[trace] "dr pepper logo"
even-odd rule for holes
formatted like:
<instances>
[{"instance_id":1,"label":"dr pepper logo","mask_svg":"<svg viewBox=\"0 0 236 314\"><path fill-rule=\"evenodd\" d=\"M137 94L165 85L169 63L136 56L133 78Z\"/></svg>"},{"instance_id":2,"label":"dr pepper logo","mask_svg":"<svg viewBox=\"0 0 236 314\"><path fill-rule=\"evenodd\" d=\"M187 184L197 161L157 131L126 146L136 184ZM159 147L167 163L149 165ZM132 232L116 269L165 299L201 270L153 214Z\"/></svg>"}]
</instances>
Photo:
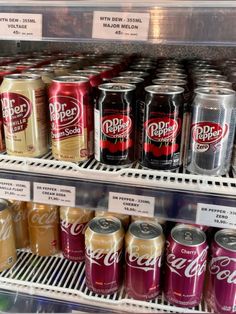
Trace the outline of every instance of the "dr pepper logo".
<instances>
[{"instance_id":1,"label":"dr pepper logo","mask_svg":"<svg viewBox=\"0 0 236 314\"><path fill-rule=\"evenodd\" d=\"M132 121L130 117L122 115L109 115L111 116L107 116L102 119L102 133L106 136L112 138L125 138L131 133L132 129Z\"/></svg>"},{"instance_id":2,"label":"dr pepper logo","mask_svg":"<svg viewBox=\"0 0 236 314\"><path fill-rule=\"evenodd\" d=\"M25 130L27 127L28 120L31 114L32 110L32 104L30 100L22 95L14 93L2 93L1 96L1 100L3 120L4 124L8 130L9 133L17 133Z\"/></svg>"},{"instance_id":3,"label":"dr pepper logo","mask_svg":"<svg viewBox=\"0 0 236 314\"><path fill-rule=\"evenodd\" d=\"M160 142L170 142L174 139L175 139L179 132L181 126L180 123L180 119L176 120L168 118L162 117L164 118L156 118L148 120L145 124L146 133L149 138L153 141Z\"/></svg>"}]
</instances>

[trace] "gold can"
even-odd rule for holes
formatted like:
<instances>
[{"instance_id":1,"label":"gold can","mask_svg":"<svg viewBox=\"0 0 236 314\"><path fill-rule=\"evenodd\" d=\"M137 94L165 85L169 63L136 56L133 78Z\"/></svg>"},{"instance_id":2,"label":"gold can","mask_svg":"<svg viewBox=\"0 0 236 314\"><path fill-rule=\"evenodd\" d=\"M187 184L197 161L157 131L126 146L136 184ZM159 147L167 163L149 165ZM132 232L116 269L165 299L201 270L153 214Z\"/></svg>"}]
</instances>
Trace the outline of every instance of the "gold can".
<instances>
[{"instance_id":1,"label":"gold can","mask_svg":"<svg viewBox=\"0 0 236 314\"><path fill-rule=\"evenodd\" d=\"M39 75L41 78L43 82L48 88L54 77L54 72L52 68L45 67L43 68L31 68L23 72L23 74L32 74Z\"/></svg>"},{"instance_id":2,"label":"gold can","mask_svg":"<svg viewBox=\"0 0 236 314\"><path fill-rule=\"evenodd\" d=\"M0 199L0 272L1 272L12 267L16 261L17 258L14 234L13 226L12 217L11 213L9 209L9 203L5 200Z\"/></svg>"},{"instance_id":3,"label":"gold can","mask_svg":"<svg viewBox=\"0 0 236 314\"><path fill-rule=\"evenodd\" d=\"M164 226L166 224L166 220L162 218L154 217L148 217L138 216L132 215L131 218L131 223L136 221L139 220L145 221L148 222L160 224L162 226Z\"/></svg>"},{"instance_id":4,"label":"gold can","mask_svg":"<svg viewBox=\"0 0 236 314\"><path fill-rule=\"evenodd\" d=\"M130 216L125 214L123 214L107 211L96 211L95 214L96 217L103 217L112 216L117 218L121 221L123 226L125 230L127 230L130 222Z\"/></svg>"},{"instance_id":5,"label":"gold can","mask_svg":"<svg viewBox=\"0 0 236 314\"><path fill-rule=\"evenodd\" d=\"M60 247L59 234L59 216L58 207L56 206L34 203L28 203L27 206L29 210L28 213L28 219L29 231L30 245L31 251L35 254L42 256L50 256L55 254L59 252Z\"/></svg>"},{"instance_id":6,"label":"gold can","mask_svg":"<svg viewBox=\"0 0 236 314\"><path fill-rule=\"evenodd\" d=\"M48 150L48 116L45 95L45 86L40 77L36 75L11 74L4 77L3 83L0 88L4 128L5 133L6 149L8 154L12 155L28 157L39 157L45 154Z\"/></svg>"}]
</instances>

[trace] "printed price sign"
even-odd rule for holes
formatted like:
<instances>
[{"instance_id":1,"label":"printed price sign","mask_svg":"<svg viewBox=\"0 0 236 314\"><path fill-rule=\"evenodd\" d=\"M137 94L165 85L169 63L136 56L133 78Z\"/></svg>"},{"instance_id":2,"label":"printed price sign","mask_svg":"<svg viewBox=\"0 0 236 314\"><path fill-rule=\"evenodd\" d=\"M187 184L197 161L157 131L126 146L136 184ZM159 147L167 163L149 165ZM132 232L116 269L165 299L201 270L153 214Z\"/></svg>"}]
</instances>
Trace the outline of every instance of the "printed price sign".
<instances>
[{"instance_id":1,"label":"printed price sign","mask_svg":"<svg viewBox=\"0 0 236 314\"><path fill-rule=\"evenodd\" d=\"M109 200L108 211L117 212L118 212L122 214L134 215L143 216L154 217L155 198L153 197L142 196L122 193L109 192Z\"/></svg>"},{"instance_id":2,"label":"printed price sign","mask_svg":"<svg viewBox=\"0 0 236 314\"><path fill-rule=\"evenodd\" d=\"M197 208L196 224L211 226L221 228L227 228L236 229L236 207L232 207L217 205L213 205L201 203L198 203Z\"/></svg>"},{"instance_id":3,"label":"printed price sign","mask_svg":"<svg viewBox=\"0 0 236 314\"><path fill-rule=\"evenodd\" d=\"M63 206L67 206L74 207L75 205L75 191L76 193L75 187L56 185L40 183L34 183L33 193L34 197L34 202L36 202L55 205Z\"/></svg>"},{"instance_id":4,"label":"printed price sign","mask_svg":"<svg viewBox=\"0 0 236 314\"><path fill-rule=\"evenodd\" d=\"M4 179L0 179L0 196L1 198L17 200L22 201L30 201L30 182L14 180Z\"/></svg>"},{"instance_id":5,"label":"printed price sign","mask_svg":"<svg viewBox=\"0 0 236 314\"><path fill-rule=\"evenodd\" d=\"M104 39L121 40L140 40L145 41L148 39L150 14L148 13L111 12L101 11L94 11L93 20L93 25L92 38Z\"/></svg>"},{"instance_id":6,"label":"printed price sign","mask_svg":"<svg viewBox=\"0 0 236 314\"><path fill-rule=\"evenodd\" d=\"M7 13L0 13L0 38L4 39L29 40L31 39L38 40L42 39L42 14L29 14Z\"/></svg>"}]
</instances>

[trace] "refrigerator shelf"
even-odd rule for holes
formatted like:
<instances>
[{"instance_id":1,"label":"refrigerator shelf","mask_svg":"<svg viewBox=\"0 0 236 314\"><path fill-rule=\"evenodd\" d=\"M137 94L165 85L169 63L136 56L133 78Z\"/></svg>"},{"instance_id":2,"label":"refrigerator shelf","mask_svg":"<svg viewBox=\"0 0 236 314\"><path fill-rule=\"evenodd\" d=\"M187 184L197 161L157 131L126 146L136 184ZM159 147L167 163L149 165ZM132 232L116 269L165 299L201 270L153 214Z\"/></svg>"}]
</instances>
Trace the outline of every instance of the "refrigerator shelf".
<instances>
[{"instance_id":1,"label":"refrigerator shelf","mask_svg":"<svg viewBox=\"0 0 236 314\"><path fill-rule=\"evenodd\" d=\"M9 270L3 271L0 275L0 281L1 289L43 296L61 300L74 302L86 305L94 305L109 309L139 313L143 312L148 313L200 313L210 313L211 311L204 302L194 308L189 309L176 307L165 301L163 295L156 299L150 302L134 300L128 297L125 292L124 287L118 292L113 295L105 296L97 295L87 289L85 282L85 270L84 263L78 263L69 261L65 259L60 255L47 257L42 257L34 255L29 250L19 250L16 264Z\"/></svg>"}]
</instances>

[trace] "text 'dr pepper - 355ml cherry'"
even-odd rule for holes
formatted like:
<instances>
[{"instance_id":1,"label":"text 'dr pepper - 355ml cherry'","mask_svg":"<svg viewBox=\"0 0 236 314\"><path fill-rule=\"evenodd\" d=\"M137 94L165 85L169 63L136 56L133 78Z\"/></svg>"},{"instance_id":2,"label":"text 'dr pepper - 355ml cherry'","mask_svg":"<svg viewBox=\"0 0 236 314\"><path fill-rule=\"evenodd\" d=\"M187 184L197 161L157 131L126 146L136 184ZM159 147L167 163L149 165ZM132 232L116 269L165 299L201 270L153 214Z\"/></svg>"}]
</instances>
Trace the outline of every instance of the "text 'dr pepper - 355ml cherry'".
<instances>
[{"instance_id":1,"label":"text 'dr pepper - 355ml cherry'","mask_svg":"<svg viewBox=\"0 0 236 314\"><path fill-rule=\"evenodd\" d=\"M96 105L94 116L95 126L95 158L100 162L111 165L124 165L132 163L135 158L134 152L135 144L134 142L135 138L135 103L134 94L135 86L130 84L112 83L99 85L100 95Z\"/></svg>"},{"instance_id":2,"label":"text 'dr pepper - 355ml cherry'","mask_svg":"<svg viewBox=\"0 0 236 314\"><path fill-rule=\"evenodd\" d=\"M162 228L159 224L140 220L138 220L131 224L125 238L125 265L126 269L125 288L128 295L134 299L143 300L150 300L156 298L160 292L160 278L162 259L164 248L165 239L162 230Z\"/></svg>"},{"instance_id":3,"label":"text 'dr pepper - 355ml cherry'","mask_svg":"<svg viewBox=\"0 0 236 314\"><path fill-rule=\"evenodd\" d=\"M85 233L85 246L86 250L85 261L85 267L86 283L88 288L95 293L105 295L112 294L118 291L122 282L122 254L124 233L120 219L111 216L109 217L96 217L89 222L88 227Z\"/></svg>"},{"instance_id":4,"label":"text 'dr pepper - 355ml cherry'","mask_svg":"<svg viewBox=\"0 0 236 314\"><path fill-rule=\"evenodd\" d=\"M151 169L168 170L173 170L179 167L181 162L180 154L181 142L181 130L182 126L184 102L183 95L184 89L178 86L160 85L153 85L145 88L146 92L143 132L143 146L141 160L142 165Z\"/></svg>"},{"instance_id":5,"label":"text 'dr pepper - 355ml cherry'","mask_svg":"<svg viewBox=\"0 0 236 314\"><path fill-rule=\"evenodd\" d=\"M167 242L165 262L165 271L164 294L166 299L171 303L177 306L186 307L192 307L196 306L200 303L201 299L207 263L207 259L208 247L206 241L206 234L198 228L190 225L185 225L181 224L173 228Z\"/></svg>"}]
</instances>

